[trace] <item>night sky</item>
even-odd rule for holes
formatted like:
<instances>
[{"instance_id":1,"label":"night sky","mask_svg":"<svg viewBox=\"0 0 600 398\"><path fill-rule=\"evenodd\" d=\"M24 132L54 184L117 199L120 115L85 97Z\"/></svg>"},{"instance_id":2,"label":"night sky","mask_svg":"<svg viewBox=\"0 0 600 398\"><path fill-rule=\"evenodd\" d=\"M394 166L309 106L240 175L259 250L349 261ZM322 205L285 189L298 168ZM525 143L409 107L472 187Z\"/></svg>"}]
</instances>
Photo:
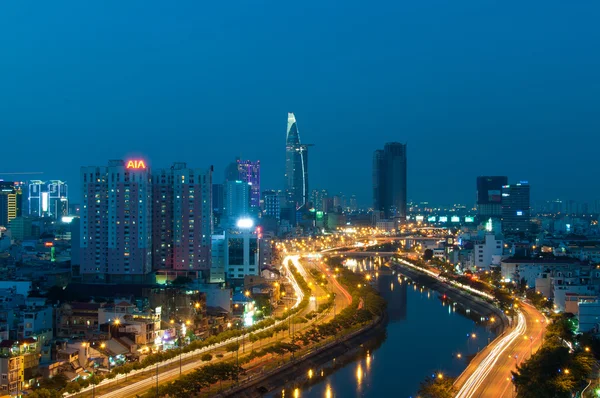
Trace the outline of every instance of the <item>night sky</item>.
<instances>
[{"instance_id":1,"label":"night sky","mask_svg":"<svg viewBox=\"0 0 600 398\"><path fill-rule=\"evenodd\" d=\"M509 175L509 181L530 180L534 199L562 198L580 200L600 199L597 159L600 142L600 3L596 1L356 1L131 1L76 1L1 2L0 14L0 172L45 171L43 178L68 180L74 200L79 200L79 168L83 165L105 165L108 160L142 154L154 168L169 166L174 161L185 161L194 168L215 165L215 182L222 180L224 166L237 156L262 160L263 188L283 188L286 112L296 113L302 142L315 144L309 156L310 187L357 194L361 205L371 204L371 153L388 141L408 142L409 168L409 198L437 203L474 202L476 175Z\"/></svg>"}]
</instances>

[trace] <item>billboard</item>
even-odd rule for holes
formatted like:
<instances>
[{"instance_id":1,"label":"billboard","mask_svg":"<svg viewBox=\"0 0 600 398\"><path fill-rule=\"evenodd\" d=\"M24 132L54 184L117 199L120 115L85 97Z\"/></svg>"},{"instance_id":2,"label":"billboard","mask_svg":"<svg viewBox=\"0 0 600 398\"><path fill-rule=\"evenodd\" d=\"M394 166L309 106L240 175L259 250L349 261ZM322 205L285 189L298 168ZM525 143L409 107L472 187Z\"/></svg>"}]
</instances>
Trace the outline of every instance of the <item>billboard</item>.
<instances>
[{"instance_id":1,"label":"billboard","mask_svg":"<svg viewBox=\"0 0 600 398\"><path fill-rule=\"evenodd\" d=\"M451 222L455 223L460 222L460 217L456 216L452 216L451 218Z\"/></svg>"},{"instance_id":2,"label":"billboard","mask_svg":"<svg viewBox=\"0 0 600 398\"><path fill-rule=\"evenodd\" d=\"M424 216L420 215L416 216L416 221L418 222L422 222L424 220Z\"/></svg>"},{"instance_id":3,"label":"billboard","mask_svg":"<svg viewBox=\"0 0 600 398\"><path fill-rule=\"evenodd\" d=\"M468 216L466 217L465 218L465 222L468 223L473 223L474 221L474 217Z\"/></svg>"},{"instance_id":4,"label":"billboard","mask_svg":"<svg viewBox=\"0 0 600 398\"><path fill-rule=\"evenodd\" d=\"M440 216L439 218L439 222L444 223L448 221L448 217L446 216Z\"/></svg>"},{"instance_id":5,"label":"billboard","mask_svg":"<svg viewBox=\"0 0 600 398\"><path fill-rule=\"evenodd\" d=\"M436 222L436 216L429 216L427 220L429 222Z\"/></svg>"}]
</instances>

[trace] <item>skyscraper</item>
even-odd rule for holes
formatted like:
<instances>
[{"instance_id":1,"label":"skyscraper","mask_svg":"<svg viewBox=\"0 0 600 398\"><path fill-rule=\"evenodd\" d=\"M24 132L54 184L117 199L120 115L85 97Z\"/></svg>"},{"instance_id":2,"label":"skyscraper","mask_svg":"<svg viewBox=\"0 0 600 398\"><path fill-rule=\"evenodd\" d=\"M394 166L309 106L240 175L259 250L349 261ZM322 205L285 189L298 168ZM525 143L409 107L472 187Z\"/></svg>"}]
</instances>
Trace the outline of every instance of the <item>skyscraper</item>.
<instances>
[{"instance_id":1,"label":"skyscraper","mask_svg":"<svg viewBox=\"0 0 600 398\"><path fill-rule=\"evenodd\" d=\"M288 113L288 118L286 138L286 143L285 188L287 201L286 206L299 208L308 202L308 145L301 143L300 137L295 117L293 113Z\"/></svg>"},{"instance_id":2,"label":"skyscraper","mask_svg":"<svg viewBox=\"0 0 600 398\"><path fill-rule=\"evenodd\" d=\"M260 206L260 161L241 160L237 159L238 179L249 184L250 186L250 207L252 211L258 213Z\"/></svg>"},{"instance_id":3,"label":"skyscraper","mask_svg":"<svg viewBox=\"0 0 600 398\"><path fill-rule=\"evenodd\" d=\"M276 191L270 190L263 192L263 197L264 215L273 219L279 221L280 217L281 209L279 193Z\"/></svg>"},{"instance_id":4,"label":"skyscraper","mask_svg":"<svg viewBox=\"0 0 600 398\"><path fill-rule=\"evenodd\" d=\"M508 184L508 178L505 176L479 176L477 179L477 210L480 221L486 221L490 218L500 218L502 215L502 187Z\"/></svg>"},{"instance_id":5,"label":"skyscraper","mask_svg":"<svg viewBox=\"0 0 600 398\"><path fill-rule=\"evenodd\" d=\"M82 167L81 172L83 195L83 207L81 211L81 225L80 248L81 274L84 281L131 282L144 283L152 268L152 181L149 167L141 160L111 160L107 167Z\"/></svg>"},{"instance_id":6,"label":"skyscraper","mask_svg":"<svg viewBox=\"0 0 600 398\"><path fill-rule=\"evenodd\" d=\"M229 226L234 226L238 218L250 215L249 205L250 191L250 185L242 181L238 180L236 181L228 181L225 183L224 196L225 217Z\"/></svg>"},{"instance_id":7,"label":"skyscraper","mask_svg":"<svg viewBox=\"0 0 600 398\"><path fill-rule=\"evenodd\" d=\"M313 189L311 195L310 200L312 204L316 211L323 211L323 199L329 196L327 190L317 190Z\"/></svg>"},{"instance_id":8,"label":"skyscraper","mask_svg":"<svg viewBox=\"0 0 600 398\"><path fill-rule=\"evenodd\" d=\"M530 186L526 180L516 184L506 185L502 187L502 231L505 233L529 232L531 228Z\"/></svg>"},{"instance_id":9,"label":"skyscraper","mask_svg":"<svg viewBox=\"0 0 600 398\"><path fill-rule=\"evenodd\" d=\"M152 230L153 264L155 269L161 270L190 271L206 270L210 269L212 224L212 167L208 169L196 169L188 168L186 163L174 163L171 168L159 170L153 173L153 211Z\"/></svg>"},{"instance_id":10,"label":"skyscraper","mask_svg":"<svg viewBox=\"0 0 600 398\"><path fill-rule=\"evenodd\" d=\"M385 218L405 218L406 214L407 192L407 145L395 142L391 143L386 143L383 150L375 150L373 157L373 201L374 211Z\"/></svg>"},{"instance_id":11,"label":"skyscraper","mask_svg":"<svg viewBox=\"0 0 600 398\"><path fill-rule=\"evenodd\" d=\"M30 180L27 186L26 195L26 207L25 212L29 215L39 217L49 216L53 218L58 219L69 214L68 206L68 186L65 181L57 180L42 181L40 180Z\"/></svg>"},{"instance_id":12,"label":"skyscraper","mask_svg":"<svg viewBox=\"0 0 600 398\"><path fill-rule=\"evenodd\" d=\"M8 227L11 220L22 215L22 202L21 198L22 192L21 183L5 181L0 180L0 226Z\"/></svg>"}]
</instances>

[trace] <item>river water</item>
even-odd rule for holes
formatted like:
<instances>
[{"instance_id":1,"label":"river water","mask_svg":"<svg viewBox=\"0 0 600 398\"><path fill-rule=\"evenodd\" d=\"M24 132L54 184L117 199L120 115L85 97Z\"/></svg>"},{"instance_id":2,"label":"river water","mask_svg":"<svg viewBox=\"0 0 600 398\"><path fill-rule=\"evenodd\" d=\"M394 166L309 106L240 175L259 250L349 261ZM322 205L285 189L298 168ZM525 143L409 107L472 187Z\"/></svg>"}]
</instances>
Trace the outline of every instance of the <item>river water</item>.
<instances>
[{"instance_id":1,"label":"river water","mask_svg":"<svg viewBox=\"0 0 600 398\"><path fill-rule=\"evenodd\" d=\"M304 378L290 383L270 397L365 397L370 398L393 397L415 397L421 381L428 377L441 373L445 376L458 376L467 365L467 359L483 348L494 335L486 326L488 322L450 302L435 291L419 286L399 274L377 276L375 282L381 294L387 301L389 322L385 332L367 342L348 358L341 358L322 367L312 370Z\"/></svg>"}]
</instances>

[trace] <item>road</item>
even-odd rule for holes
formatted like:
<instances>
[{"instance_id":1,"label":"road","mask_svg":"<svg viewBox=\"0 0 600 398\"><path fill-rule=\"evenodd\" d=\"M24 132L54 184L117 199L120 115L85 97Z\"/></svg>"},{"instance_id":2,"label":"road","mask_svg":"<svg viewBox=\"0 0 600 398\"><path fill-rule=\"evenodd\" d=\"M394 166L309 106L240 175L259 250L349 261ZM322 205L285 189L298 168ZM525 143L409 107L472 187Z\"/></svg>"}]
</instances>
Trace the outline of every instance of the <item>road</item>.
<instances>
[{"instance_id":1,"label":"road","mask_svg":"<svg viewBox=\"0 0 600 398\"><path fill-rule=\"evenodd\" d=\"M128 384L124 383L119 389L97 396L104 398L121 398L134 397L138 394L142 394L157 385L156 374L152 369L144 369L147 378ZM193 371L206 364L199 359L200 351L194 353L183 354L183 360L193 355L199 358L197 360L182 364L181 374ZM306 281L312 281L317 285L316 281L305 271L297 256L289 256L284 259L284 264L287 268L288 259L297 267L299 273L304 277ZM177 378L180 374L180 369L178 367L167 371L161 371L158 376L159 385ZM263 347L270 342L283 339L278 336L274 336L273 338L252 343L246 338L244 351L247 352ZM296 306L302 299L303 293L295 280L290 274L290 281L296 293ZM326 313L324 316L319 318L317 322L323 322L334 316L330 313ZM313 323L308 324L292 325L298 331L307 327ZM343 308L348 304L338 301L339 309ZM216 346L201 350L201 352L207 352L215 349ZM227 360L231 358L233 354L226 354L223 360ZM301 313L303 314L311 311L311 305ZM326 295L326 291L323 289L320 294ZM229 341L219 345L220 346L226 345ZM287 318L281 322L288 322ZM339 294L340 298L346 296ZM217 362L216 358L211 363ZM178 357L171 361L177 361Z\"/></svg>"},{"instance_id":2,"label":"road","mask_svg":"<svg viewBox=\"0 0 600 398\"><path fill-rule=\"evenodd\" d=\"M511 381L512 371L516 369L516 365L529 358L541 345L547 323L543 315L531 305L521 302L520 307L521 311L516 319L515 326L496 339L476 356L454 384L460 388L457 398L506 398L514 396L514 387Z\"/></svg>"}]
</instances>

